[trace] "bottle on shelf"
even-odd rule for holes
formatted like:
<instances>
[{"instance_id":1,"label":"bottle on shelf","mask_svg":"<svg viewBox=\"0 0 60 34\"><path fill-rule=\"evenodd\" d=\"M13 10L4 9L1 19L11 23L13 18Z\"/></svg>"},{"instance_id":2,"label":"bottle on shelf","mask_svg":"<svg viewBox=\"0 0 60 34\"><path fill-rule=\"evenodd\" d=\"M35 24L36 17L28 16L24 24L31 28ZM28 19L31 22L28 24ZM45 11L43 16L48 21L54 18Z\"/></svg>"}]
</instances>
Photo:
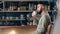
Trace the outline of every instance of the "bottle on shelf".
<instances>
[{"instance_id":1,"label":"bottle on shelf","mask_svg":"<svg viewBox=\"0 0 60 34\"><path fill-rule=\"evenodd\" d=\"M31 16L30 19L30 25L33 25L33 21Z\"/></svg>"},{"instance_id":2,"label":"bottle on shelf","mask_svg":"<svg viewBox=\"0 0 60 34\"><path fill-rule=\"evenodd\" d=\"M24 26L23 22L24 20L24 15L22 13L20 16L20 20L21 26Z\"/></svg>"},{"instance_id":3,"label":"bottle on shelf","mask_svg":"<svg viewBox=\"0 0 60 34\"><path fill-rule=\"evenodd\" d=\"M3 21L4 20L4 16L2 16Z\"/></svg>"},{"instance_id":4,"label":"bottle on shelf","mask_svg":"<svg viewBox=\"0 0 60 34\"><path fill-rule=\"evenodd\" d=\"M31 14L27 14L27 22L28 20L27 25L31 25L29 26L33 25L31 16L29 15Z\"/></svg>"},{"instance_id":5,"label":"bottle on shelf","mask_svg":"<svg viewBox=\"0 0 60 34\"><path fill-rule=\"evenodd\" d=\"M33 25L32 21L31 23L30 21L30 26Z\"/></svg>"},{"instance_id":6,"label":"bottle on shelf","mask_svg":"<svg viewBox=\"0 0 60 34\"><path fill-rule=\"evenodd\" d=\"M0 22L0 26L1 25L4 23Z\"/></svg>"},{"instance_id":7,"label":"bottle on shelf","mask_svg":"<svg viewBox=\"0 0 60 34\"><path fill-rule=\"evenodd\" d=\"M7 25L9 25L9 22L4 22L5 27Z\"/></svg>"},{"instance_id":8,"label":"bottle on shelf","mask_svg":"<svg viewBox=\"0 0 60 34\"><path fill-rule=\"evenodd\" d=\"M0 19L1 21L1 16Z\"/></svg>"},{"instance_id":9,"label":"bottle on shelf","mask_svg":"<svg viewBox=\"0 0 60 34\"><path fill-rule=\"evenodd\" d=\"M24 15L22 13L20 16L20 19L24 19Z\"/></svg>"},{"instance_id":10,"label":"bottle on shelf","mask_svg":"<svg viewBox=\"0 0 60 34\"><path fill-rule=\"evenodd\" d=\"M27 26L30 25L29 21L28 23L27 21Z\"/></svg>"}]
</instances>

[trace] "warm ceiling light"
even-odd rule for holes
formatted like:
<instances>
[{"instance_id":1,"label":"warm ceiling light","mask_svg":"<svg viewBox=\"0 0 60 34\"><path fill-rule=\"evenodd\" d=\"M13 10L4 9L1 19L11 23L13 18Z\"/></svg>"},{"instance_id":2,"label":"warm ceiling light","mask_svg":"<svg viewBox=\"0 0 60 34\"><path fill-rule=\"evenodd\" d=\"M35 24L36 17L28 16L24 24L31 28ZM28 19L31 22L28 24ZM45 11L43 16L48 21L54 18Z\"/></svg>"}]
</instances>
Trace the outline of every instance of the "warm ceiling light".
<instances>
[{"instance_id":1,"label":"warm ceiling light","mask_svg":"<svg viewBox=\"0 0 60 34\"><path fill-rule=\"evenodd\" d=\"M11 31L10 34L15 34L15 31Z\"/></svg>"}]
</instances>

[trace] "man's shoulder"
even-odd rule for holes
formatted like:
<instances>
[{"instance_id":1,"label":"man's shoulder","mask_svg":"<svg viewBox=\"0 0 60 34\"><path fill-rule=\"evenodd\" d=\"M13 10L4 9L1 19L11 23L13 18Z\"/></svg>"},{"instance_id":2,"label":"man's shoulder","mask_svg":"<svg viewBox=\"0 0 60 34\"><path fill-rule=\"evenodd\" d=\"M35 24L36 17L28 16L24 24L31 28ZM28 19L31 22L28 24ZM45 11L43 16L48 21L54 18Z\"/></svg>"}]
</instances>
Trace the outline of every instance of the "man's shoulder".
<instances>
[{"instance_id":1,"label":"man's shoulder","mask_svg":"<svg viewBox=\"0 0 60 34\"><path fill-rule=\"evenodd\" d=\"M41 17L43 18L47 19L45 18L49 18L51 17L47 14L45 14Z\"/></svg>"}]
</instances>

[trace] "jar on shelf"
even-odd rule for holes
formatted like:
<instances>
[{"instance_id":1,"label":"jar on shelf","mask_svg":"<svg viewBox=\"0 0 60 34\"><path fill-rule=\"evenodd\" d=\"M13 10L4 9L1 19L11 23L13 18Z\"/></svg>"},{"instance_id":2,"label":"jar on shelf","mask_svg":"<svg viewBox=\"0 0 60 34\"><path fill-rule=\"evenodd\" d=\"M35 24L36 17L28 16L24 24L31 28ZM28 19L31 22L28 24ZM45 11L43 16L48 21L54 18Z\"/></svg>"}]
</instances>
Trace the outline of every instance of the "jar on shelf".
<instances>
[{"instance_id":1,"label":"jar on shelf","mask_svg":"<svg viewBox=\"0 0 60 34\"><path fill-rule=\"evenodd\" d=\"M18 7L18 11L20 11L20 7Z\"/></svg>"},{"instance_id":2,"label":"jar on shelf","mask_svg":"<svg viewBox=\"0 0 60 34\"><path fill-rule=\"evenodd\" d=\"M18 17L16 17L16 20L18 20Z\"/></svg>"},{"instance_id":3,"label":"jar on shelf","mask_svg":"<svg viewBox=\"0 0 60 34\"><path fill-rule=\"evenodd\" d=\"M9 20L9 17L7 15L6 19Z\"/></svg>"},{"instance_id":4,"label":"jar on shelf","mask_svg":"<svg viewBox=\"0 0 60 34\"><path fill-rule=\"evenodd\" d=\"M13 17L10 17L10 19L11 21Z\"/></svg>"}]
</instances>

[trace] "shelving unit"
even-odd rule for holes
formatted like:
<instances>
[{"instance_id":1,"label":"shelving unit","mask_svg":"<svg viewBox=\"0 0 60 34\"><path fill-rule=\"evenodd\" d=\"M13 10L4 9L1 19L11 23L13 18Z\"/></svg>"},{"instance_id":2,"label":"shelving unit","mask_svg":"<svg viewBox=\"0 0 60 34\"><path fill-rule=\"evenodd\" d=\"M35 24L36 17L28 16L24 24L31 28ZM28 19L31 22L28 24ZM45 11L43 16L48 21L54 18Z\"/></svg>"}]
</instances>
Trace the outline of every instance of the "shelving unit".
<instances>
[{"instance_id":1,"label":"shelving unit","mask_svg":"<svg viewBox=\"0 0 60 34\"><path fill-rule=\"evenodd\" d=\"M1 11L0 12L0 26L2 23L2 26L17 26L21 26L22 24L27 25L27 20L26 22L27 16L27 15L32 13L32 8L30 7L32 7L30 2L28 1L20 2L22 1L7 1L3 0L2 2L3 4L2 5L3 7ZM23 7L23 5L26 6L27 6L29 10L21 10L11 11L7 9L8 10L5 10L7 6L8 8L9 6L8 2L10 2L10 4L14 5L14 3L18 3L18 6L22 5ZM21 19L21 17L20 19L21 15L23 15L24 19ZM15 19L10 19L10 17L15 17L15 18ZM11 23L14 23L14 25L13 24L11 25ZM17 20L16 17L18 17L18 18ZM34 4L33 1L32 4ZM9 17L8 19L6 18ZM21 5L21 3L22 3L22 4ZM26 4L27 5L25 5L25 4Z\"/></svg>"},{"instance_id":2,"label":"shelving unit","mask_svg":"<svg viewBox=\"0 0 60 34\"><path fill-rule=\"evenodd\" d=\"M41 2L41 0L38 0L39 1L31 0L31 1L28 1L28 0L25 1L25 0L24 1L23 0L17 0L17 1L16 0L4 0L0 2L2 3L2 8L1 8L2 10L0 11L0 23L3 23L3 25L2 26L4 26L4 23L9 23L9 24L6 25L6 26L10 26L10 23L14 23L14 25L11 25L11 26L21 26L21 24L27 25L27 22L26 19L27 19L27 15L29 15L31 17L32 12L35 10L36 10L36 6L38 2ZM17 4L17 8L21 6L27 6L25 7L26 8L26 10L25 9L24 10L13 10L13 11L9 10L10 6L15 6L16 7ZM6 17L15 17L15 19L11 19L9 18L9 19L6 19ZM23 15L24 19L22 19L20 18L22 14ZM49 1L52 2L52 1L49 0L46 0L45 2L49 2ZM18 17L18 19L16 19L16 17ZM15 3L16 3L16 6ZM10 5L9 4L10 4ZM4 16L4 17L3 16ZM2 17L3 17L3 18ZM22 22L22 23L21 23Z\"/></svg>"},{"instance_id":3,"label":"shelving unit","mask_svg":"<svg viewBox=\"0 0 60 34\"><path fill-rule=\"evenodd\" d=\"M26 25L28 23L24 22L26 21L26 15L32 12L17 12L19 11L14 12L16 11L12 12L8 11L2 12L1 10L0 15L0 17L5 16L5 18L4 19L0 19L0 22L9 23L7 26L10 26L10 23L14 23L15 24L11 26L17 26L15 25L20 26L21 26L21 22ZM9 17L18 17L18 19L14 18L16 19L11 19L13 18L9 19L11 18L7 19L6 20L7 15ZM25 16L24 19L20 19L20 15L22 14L26 14L23 16Z\"/></svg>"}]
</instances>

